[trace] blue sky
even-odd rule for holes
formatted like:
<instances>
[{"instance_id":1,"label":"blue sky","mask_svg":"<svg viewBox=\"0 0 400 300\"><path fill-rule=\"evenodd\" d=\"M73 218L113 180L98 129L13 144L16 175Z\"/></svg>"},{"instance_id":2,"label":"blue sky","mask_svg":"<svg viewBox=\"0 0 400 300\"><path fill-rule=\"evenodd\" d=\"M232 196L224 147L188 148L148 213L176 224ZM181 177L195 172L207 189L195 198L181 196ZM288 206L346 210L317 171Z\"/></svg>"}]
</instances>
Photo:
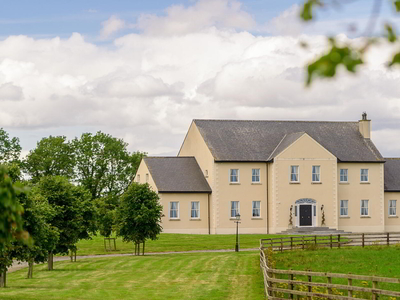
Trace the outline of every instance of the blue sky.
<instances>
[{"instance_id":1,"label":"blue sky","mask_svg":"<svg viewBox=\"0 0 400 300\"><path fill-rule=\"evenodd\" d=\"M193 5L194 0L186 1L162 0L140 1L118 0L114 1L98 0L83 0L56 1L42 0L36 1L4 1L0 10L0 38L3 39L10 35L25 35L40 38L45 38L58 36L64 38L68 37L74 32L78 32L93 41L102 27L102 22L108 19L111 15L115 15L134 24L140 14L153 14L162 15L167 7L181 4L187 6ZM302 3L302 1L290 0L281 0L277 1L267 0L242 0L243 9L251 14L259 24L266 23L293 5ZM338 9L331 6L324 10L318 12L319 21L364 20L369 16L373 1L369 0L349 2ZM390 5L383 3L381 16L381 20L393 17ZM120 31L118 35L122 35L129 31L135 33L134 29ZM328 27L325 32L330 33Z\"/></svg>"},{"instance_id":2,"label":"blue sky","mask_svg":"<svg viewBox=\"0 0 400 300\"><path fill-rule=\"evenodd\" d=\"M327 42L326 35L337 35L343 43L360 43L374 0L347 1L339 0L348 3L340 9L329 6L317 12L317 21L305 26L298 18L301 1L287 0L266 0L108 1L102 0L32 1L2 1L0 9L0 126L12 135L19 137L25 155L42 137L64 135L71 139L85 132L102 131L125 140L132 151L145 151L152 155L176 155L192 119L240 119L358 121L363 111L367 111L372 121L372 138L384 156L400 156L400 70L388 70L386 64L400 44L391 46L386 43L374 46L365 58L367 64L354 76L339 70L340 77L333 80L318 80L309 90L304 87L306 65L326 50ZM400 29L399 15L394 16L389 1L383 1L383 9L374 34L380 35L383 22L388 19ZM348 31L351 24L358 25L358 32ZM311 46L307 50L299 46L305 41Z\"/></svg>"}]
</instances>

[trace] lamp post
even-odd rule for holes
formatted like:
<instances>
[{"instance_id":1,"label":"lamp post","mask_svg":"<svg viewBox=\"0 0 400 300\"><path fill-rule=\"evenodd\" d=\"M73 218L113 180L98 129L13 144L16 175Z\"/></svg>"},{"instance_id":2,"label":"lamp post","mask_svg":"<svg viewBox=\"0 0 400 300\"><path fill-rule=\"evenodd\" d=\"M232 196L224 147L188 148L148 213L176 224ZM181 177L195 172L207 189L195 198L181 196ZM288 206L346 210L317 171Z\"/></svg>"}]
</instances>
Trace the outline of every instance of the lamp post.
<instances>
[{"instance_id":1,"label":"lamp post","mask_svg":"<svg viewBox=\"0 0 400 300\"><path fill-rule=\"evenodd\" d=\"M236 233L236 241L235 252L239 252L239 241L238 230L238 226L240 222L240 214L238 214L240 213L236 214L236 220L233 222L237 224Z\"/></svg>"}]
</instances>

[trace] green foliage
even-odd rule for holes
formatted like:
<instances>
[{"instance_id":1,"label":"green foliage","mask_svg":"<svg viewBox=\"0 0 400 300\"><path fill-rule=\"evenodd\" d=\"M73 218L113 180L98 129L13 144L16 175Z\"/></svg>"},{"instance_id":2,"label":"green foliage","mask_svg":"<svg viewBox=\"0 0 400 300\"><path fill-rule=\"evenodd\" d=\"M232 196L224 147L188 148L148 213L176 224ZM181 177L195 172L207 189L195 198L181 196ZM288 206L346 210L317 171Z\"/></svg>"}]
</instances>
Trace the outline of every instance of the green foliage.
<instances>
[{"instance_id":1,"label":"green foliage","mask_svg":"<svg viewBox=\"0 0 400 300\"><path fill-rule=\"evenodd\" d=\"M161 221L163 207L159 202L158 194L151 190L148 184L144 184L132 183L126 192L122 195L119 206L116 213L116 231L117 235L122 237L125 242L141 243L148 239L155 240L162 230Z\"/></svg>"},{"instance_id":2,"label":"green foliage","mask_svg":"<svg viewBox=\"0 0 400 300\"><path fill-rule=\"evenodd\" d=\"M400 64L400 52L396 53L398 54L395 54L392 60L389 64L389 67L393 66L395 64Z\"/></svg>"},{"instance_id":3,"label":"green foliage","mask_svg":"<svg viewBox=\"0 0 400 300\"><path fill-rule=\"evenodd\" d=\"M15 137L14 138L10 138L7 132L2 128L0 128L0 164L2 164L12 162L17 162L19 161L19 157L22 149L19 143L19 139Z\"/></svg>"},{"instance_id":4,"label":"green foliage","mask_svg":"<svg viewBox=\"0 0 400 300\"><path fill-rule=\"evenodd\" d=\"M106 237L110 237L112 233L112 229L114 222L116 208L119 200L116 197L108 196L105 197L101 198L95 200L96 213L97 217L96 222L96 226L99 231L100 235Z\"/></svg>"},{"instance_id":5,"label":"green foliage","mask_svg":"<svg viewBox=\"0 0 400 300\"><path fill-rule=\"evenodd\" d=\"M48 138L44 138L38 142L36 148L30 151L23 163L24 171L31 176L33 182L38 182L42 176L64 176L68 178L73 178L74 174L74 167L75 163L74 156L74 151L70 142L68 142L66 136L49 136Z\"/></svg>"},{"instance_id":6,"label":"green foliage","mask_svg":"<svg viewBox=\"0 0 400 300\"><path fill-rule=\"evenodd\" d=\"M397 12L400 12L400 0L395 0L394 3L395 8Z\"/></svg>"},{"instance_id":7,"label":"green foliage","mask_svg":"<svg viewBox=\"0 0 400 300\"><path fill-rule=\"evenodd\" d=\"M354 73L356 70L356 66L363 64L361 57L361 53L347 46L343 47L337 46L334 39L330 39L332 45L330 51L309 65L308 66L308 72L307 85L310 85L314 77L334 77L336 73L336 70L339 65L343 65L348 71Z\"/></svg>"},{"instance_id":8,"label":"green foliage","mask_svg":"<svg viewBox=\"0 0 400 300\"><path fill-rule=\"evenodd\" d=\"M130 154L127 149L127 144L122 139L118 139L99 131L94 136L90 133L83 133L80 139L76 138L72 141L76 156L77 181L89 190L93 200L108 195L120 195L129 185L138 167L141 158L145 153L138 152Z\"/></svg>"},{"instance_id":9,"label":"green foliage","mask_svg":"<svg viewBox=\"0 0 400 300\"><path fill-rule=\"evenodd\" d=\"M324 4L319 0L307 0L309 1L305 1L300 15L303 20L305 21L309 21L313 19L313 14L312 9L313 11L313 6L321 6Z\"/></svg>"},{"instance_id":10,"label":"green foliage","mask_svg":"<svg viewBox=\"0 0 400 300\"><path fill-rule=\"evenodd\" d=\"M0 165L0 252L4 249L8 243L12 241L16 237L27 237L23 230L23 221L22 217L23 211L23 207L19 203L17 197L18 194L23 191L22 187L19 185L13 185L11 178L7 174L5 167Z\"/></svg>"},{"instance_id":11,"label":"green foliage","mask_svg":"<svg viewBox=\"0 0 400 300\"><path fill-rule=\"evenodd\" d=\"M394 43L397 39L396 35L393 28L390 24L385 24L385 28L387 36L387 38L389 42Z\"/></svg>"},{"instance_id":12,"label":"green foliage","mask_svg":"<svg viewBox=\"0 0 400 300\"><path fill-rule=\"evenodd\" d=\"M59 241L54 249L54 253L67 254L69 249L75 245L79 239L88 238L91 230L93 229L94 217L93 211L94 209L90 200L90 194L82 187L71 184L67 178L59 176L48 176L41 178L37 185L33 188L33 192L44 198L50 205L54 209L54 213L49 220L49 224L57 229L59 233Z\"/></svg>"}]
</instances>

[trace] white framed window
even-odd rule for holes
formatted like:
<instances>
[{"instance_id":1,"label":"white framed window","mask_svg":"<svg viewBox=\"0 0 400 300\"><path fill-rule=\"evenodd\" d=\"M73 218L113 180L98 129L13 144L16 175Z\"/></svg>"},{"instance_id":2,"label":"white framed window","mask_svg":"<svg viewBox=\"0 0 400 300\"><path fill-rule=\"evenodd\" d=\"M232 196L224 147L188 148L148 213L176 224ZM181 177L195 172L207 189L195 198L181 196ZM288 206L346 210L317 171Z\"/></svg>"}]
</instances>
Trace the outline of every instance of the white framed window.
<instances>
[{"instance_id":1,"label":"white framed window","mask_svg":"<svg viewBox=\"0 0 400 300\"><path fill-rule=\"evenodd\" d=\"M340 200L340 216L348 216L348 200Z\"/></svg>"},{"instance_id":2,"label":"white framed window","mask_svg":"<svg viewBox=\"0 0 400 300\"><path fill-rule=\"evenodd\" d=\"M140 174L139 174L135 177L137 177L137 182L140 183Z\"/></svg>"},{"instance_id":3,"label":"white framed window","mask_svg":"<svg viewBox=\"0 0 400 300\"><path fill-rule=\"evenodd\" d=\"M299 182L299 166L290 166L290 181L293 182Z\"/></svg>"},{"instance_id":4,"label":"white framed window","mask_svg":"<svg viewBox=\"0 0 400 300\"><path fill-rule=\"evenodd\" d=\"M369 200L361 200L361 216L369 216Z\"/></svg>"},{"instance_id":5,"label":"white framed window","mask_svg":"<svg viewBox=\"0 0 400 300\"><path fill-rule=\"evenodd\" d=\"M369 170L367 169L361 169L360 174L360 181L363 182L368 182L369 180Z\"/></svg>"},{"instance_id":6,"label":"white framed window","mask_svg":"<svg viewBox=\"0 0 400 300\"><path fill-rule=\"evenodd\" d=\"M149 174L147 172L146 177L146 183L150 182L149 181Z\"/></svg>"},{"instance_id":7,"label":"white framed window","mask_svg":"<svg viewBox=\"0 0 400 300\"><path fill-rule=\"evenodd\" d=\"M257 218L261 217L261 201L252 201L252 216L253 218Z\"/></svg>"},{"instance_id":8,"label":"white framed window","mask_svg":"<svg viewBox=\"0 0 400 300\"><path fill-rule=\"evenodd\" d=\"M348 182L348 169L340 169L340 182Z\"/></svg>"},{"instance_id":9,"label":"white framed window","mask_svg":"<svg viewBox=\"0 0 400 300\"><path fill-rule=\"evenodd\" d=\"M205 170L205 177L208 178L208 170Z\"/></svg>"},{"instance_id":10,"label":"white framed window","mask_svg":"<svg viewBox=\"0 0 400 300\"><path fill-rule=\"evenodd\" d=\"M260 169L252 169L252 183L259 183L260 181Z\"/></svg>"},{"instance_id":11,"label":"white framed window","mask_svg":"<svg viewBox=\"0 0 400 300\"><path fill-rule=\"evenodd\" d=\"M239 169L230 169L230 182L233 183L239 183Z\"/></svg>"},{"instance_id":12,"label":"white framed window","mask_svg":"<svg viewBox=\"0 0 400 300\"><path fill-rule=\"evenodd\" d=\"M179 202L170 202L169 217L171 219L178 219L179 217Z\"/></svg>"},{"instance_id":13,"label":"white framed window","mask_svg":"<svg viewBox=\"0 0 400 300\"><path fill-rule=\"evenodd\" d=\"M397 214L397 200L389 200L389 216L396 216Z\"/></svg>"},{"instance_id":14,"label":"white framed window","mask_svg":"<svg viewBox=\"0 0 400 300\"><path fill-rule=\"evenodd\" d=\"M312 182L320 182L320 166L312 166Z\"/></svg>"},{"instance_id":15,"label":"white framed window","mask_svg":"<svg viewBox=\"0 0 400 300\"><path fill-rule=\"evenodd\" d=\"M194 202L191 202L191 218L194 219L199 219L200 217L200 202L196 201L192 201Z\"/></svg>"},{"instance_id":16,"label":"white framed window","mask_svg":"<svg viewBox=\"0 0 400 300\"><path fill-rule=\"evenodd\" d=\"M241 213L238 211L240 210L240 206L239 201L231 201L231 218L236 218L236 215Z\"/></svg>"}]
</instances>

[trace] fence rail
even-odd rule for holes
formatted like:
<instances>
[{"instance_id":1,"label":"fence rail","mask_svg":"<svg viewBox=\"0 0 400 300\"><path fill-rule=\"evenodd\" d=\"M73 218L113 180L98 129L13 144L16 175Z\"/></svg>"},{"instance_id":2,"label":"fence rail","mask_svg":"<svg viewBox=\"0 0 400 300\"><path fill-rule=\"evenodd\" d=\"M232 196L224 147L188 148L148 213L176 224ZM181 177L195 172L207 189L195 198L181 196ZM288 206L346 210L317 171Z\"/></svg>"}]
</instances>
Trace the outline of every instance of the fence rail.
<instances>
[{"instance_id":1,"label":"fence rail","mask_svg":"<svg viewBox=\"0 0 400 300\"><path fill-rule=\"evenodd\" d=\"M314 245L318 247L328 247L332 248L337 247L337 248L353 246L361 246L363 247L376 244L385 245L400 243L400 232L394 232L392 233L361 233L347 234L325 235L317 235L297 236L266 239L261 239L261 246L265 248L270 248L277 249L281 251L285 250L304 249L309 246Z\"/></svg>"},{"instance_id":2,"label":"fence rail","mask_svg":"<svg viewBox=\"0 0 400 300\"><path fill-rule=\"evenodd\" d=\"M322 236L304 236L283 238L265 239L260 240L260 266L263 274L265 293L268 298L272 300L303 299L312 300L314 296L319 300L329 299L348 300L356 298L378 300L381 295L390 299L400 299L400 292L395 290L400 290L400 279L374 276L305 271L285 270L270 268L268 264L268 258L265 252L266 248L283 251L284 250L303 249L311 245L315 245L319 247L365 246L370 244L391 245L400 242L400 233L365 233L361 234L349 234ZM380 283L385 284L395 284L394 290L385 289L379 286ZM353 285L358 282L363 282L363 286Z\"/></svg>"}]
</instances>

